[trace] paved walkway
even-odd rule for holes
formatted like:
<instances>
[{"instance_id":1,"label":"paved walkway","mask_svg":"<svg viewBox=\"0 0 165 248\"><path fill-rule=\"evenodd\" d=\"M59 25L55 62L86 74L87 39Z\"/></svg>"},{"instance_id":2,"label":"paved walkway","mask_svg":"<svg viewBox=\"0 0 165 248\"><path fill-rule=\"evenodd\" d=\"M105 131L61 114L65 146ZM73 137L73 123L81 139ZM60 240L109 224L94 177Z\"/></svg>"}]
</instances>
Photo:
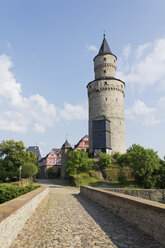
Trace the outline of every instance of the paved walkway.
<instances>
[{"instance_id":1,"label":"paved walkway","mask_svg":"<svg viewBox=\"0 0 165 248\"><path fill-rule=\"evenodd\" d=\"M164 248L160 244L147 235L140 231L135 226L128 223L120 218L109 212L104 208L92 202L79 194L79 189L72 187L57 185L50 185L50 195L45 199L44 199L31 218L28 220L23 229L11 246L11 248L68 248L111 248Z\"/></svg>"}]
</instances>

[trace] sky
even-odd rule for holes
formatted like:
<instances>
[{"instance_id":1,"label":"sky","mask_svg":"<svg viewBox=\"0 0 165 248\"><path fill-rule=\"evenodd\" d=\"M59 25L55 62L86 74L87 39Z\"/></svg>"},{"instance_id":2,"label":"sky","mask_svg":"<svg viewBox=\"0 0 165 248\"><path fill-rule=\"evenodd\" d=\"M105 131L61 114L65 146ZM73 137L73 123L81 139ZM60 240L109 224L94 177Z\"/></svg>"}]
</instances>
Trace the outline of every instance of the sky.
<instances>
[{"instance_id":1,"label":"sky","mask_svg":"<svg viewBox=\"0 0 165 248\"><path fill-rule=\"evenodd\" d=\"M84 135L88 134L88 102L86 85L94 79L93 59L97 54L102 42L104 29L106 33L106 38L112 51L117 57L117 77L126 83L125 102L126 137L127 148L134 144L138 144L158 151L158 155L163 158L165 151L164 145L165 137L165 30L165 0L115 0L68 0L27 0L0 0L0 141L12 139L16 141L23 140L25 147L38 145L43 157L54 148L60 148L67 138L73 147Z\"/></svg>"}]
</instances>

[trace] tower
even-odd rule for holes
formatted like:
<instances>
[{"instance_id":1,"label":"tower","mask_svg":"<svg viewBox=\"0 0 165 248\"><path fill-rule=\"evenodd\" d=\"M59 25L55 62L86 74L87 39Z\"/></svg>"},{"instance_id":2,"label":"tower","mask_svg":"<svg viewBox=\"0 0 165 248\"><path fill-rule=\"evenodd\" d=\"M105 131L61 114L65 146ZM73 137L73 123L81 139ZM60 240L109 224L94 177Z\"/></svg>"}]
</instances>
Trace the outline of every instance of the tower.
<instances>
[{"instance_id":1,"label":"tower","mask_svg":"<svg viewBox=\"0 0 165 248\"><path fill-rule=\"evenodd\" d=\"M111 51L104 34L104 37L98 54L93 59L94 63L94 67L95 79L87 85L88 92L89 110L89 151L94 153L97 156L101 150L102 151L112 155L115 152L126 153L125 134L124 104L124 95L125 83L119 79L116 78L116 62L117 58Z\"/></svg>"},{"instance_id":2,"label":"tower","mask_svg":"<svg viewBox=\"0 0 165 248\"><path fill-rule=\"evenodd\" d=\"M61 149L62 153L61 160L61 179L66 179L67 175L66 177L66 170L68 158L68 154L69 154L71 150L72 152L72 148L68 141L66 140L64 144L63 144Z\"/></svg>"}]
</instances>

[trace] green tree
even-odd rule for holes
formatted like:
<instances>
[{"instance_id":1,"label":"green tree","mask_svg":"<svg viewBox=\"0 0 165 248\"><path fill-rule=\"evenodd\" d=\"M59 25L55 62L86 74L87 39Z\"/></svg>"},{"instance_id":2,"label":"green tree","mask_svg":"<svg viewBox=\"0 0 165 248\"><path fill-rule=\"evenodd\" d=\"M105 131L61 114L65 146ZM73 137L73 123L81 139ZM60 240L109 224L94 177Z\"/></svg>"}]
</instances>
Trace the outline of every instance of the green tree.
<instances>
[{"instance_id":1,"label":"green tree","mask_svg":"<svg viewBox=\"0 0 165 248\"><path fill-rule=\"evenodd\" d=\"M28 162L30 163L24 163L22 167L22 176L24 177L31 178L37 174L38 172L38 168L35 164Z\"/></svg>"},{"instance_id":2,"label":"green tree","mask_svg":"<svg viewBox=\"0 0 165 248\"><path fill-rule=\"evenodd\" d=\"M131 169L132 169L132 173L134 177L136 182L146 188L153 188L156 186L157 182L157 178L158 177L154 176L155 171L159 169L160 167L160 159L157 154L153 149L146 149L143 147L139 145L133 144L127 151L127 162Z\"/></svg>"},{"instance_id":3,"label":"green tree","mask_svg":"<svg viewBox=\"0 0 165 248\"><path fill-rule=\"evenodd\" d=\"M68 161L66 171L69 177L74 177L74 175L78 174L83 171L90 171L88 170L92 169L93 164L93 160L89 158L88 157L88 153L80 150L76 150L78 151L71 151L68 156Z\"/></svg>"},{"instance_id":4,"label":"green tree","mask_svg":"<svg viewBox=\"0 0 165 248\"><path fill-rule=\"evenodd\" d=\"M99 156L99 163L102 169L103 168L109 168L110 167L112 163L112 160L111 156L105 153L101 152Z\"/></svg>"},{"instance_id":5,"label":"green tree","mask_svg":"<svg viewBox=\"0 0 165 248\"><path fill-rule=\"evenodd\" d=\"M22 167L24 163L30 162L36 164L37 162L36 155L33 153L25 150L25 147L22 141L6 140L5 140L0 143L0 167L4 168L0 170L0 180L6 181L5 180L5 178L11 180L11 181L14 180L18 179L19 173L19 168L21 165Z\"/></svg>"}]
</instances>

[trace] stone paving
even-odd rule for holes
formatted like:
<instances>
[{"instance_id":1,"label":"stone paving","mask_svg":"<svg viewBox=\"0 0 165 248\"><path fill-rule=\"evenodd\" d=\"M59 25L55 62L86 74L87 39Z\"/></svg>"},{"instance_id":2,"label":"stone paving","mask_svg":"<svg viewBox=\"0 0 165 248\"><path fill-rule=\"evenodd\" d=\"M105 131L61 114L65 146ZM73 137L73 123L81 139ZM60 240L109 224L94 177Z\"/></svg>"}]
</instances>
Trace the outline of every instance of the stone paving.
<instances>
[{"instance_id":1,"label":"stone paving","mask_svg":"<svg viewBox=\"0 0 165 248\"><path fill-rule=\"evenodd\" d=\"M79 194L79 190L73 187L52 186L50 188L50 193L48 197L44 199L32 216L26 223L23 229L11 245L11 248L68 248L124 248L162 248L164 247L147 235L142 232L133 225L128 223L120 218L109 212L104 208L84 197Z\"/></svg>"}]
</instances>

